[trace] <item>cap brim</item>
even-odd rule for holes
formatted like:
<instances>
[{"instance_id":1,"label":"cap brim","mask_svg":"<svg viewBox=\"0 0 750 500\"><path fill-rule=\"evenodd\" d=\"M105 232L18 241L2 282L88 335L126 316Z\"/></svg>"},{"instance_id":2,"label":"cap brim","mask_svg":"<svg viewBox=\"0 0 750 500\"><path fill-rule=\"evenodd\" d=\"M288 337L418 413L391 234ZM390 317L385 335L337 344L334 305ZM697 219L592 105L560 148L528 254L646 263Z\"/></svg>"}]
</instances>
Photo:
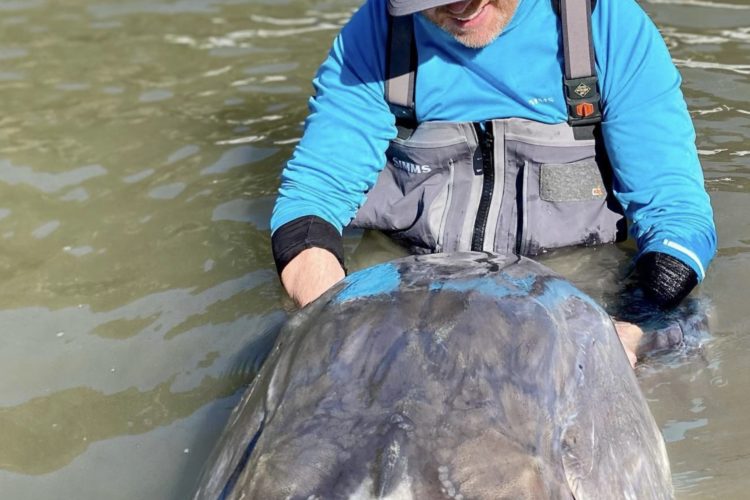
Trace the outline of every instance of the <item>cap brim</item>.
<instances>
[{"instance_id":1,"label":"cap brim","mask_svg":"<svg viewBox=\"0 0 750 500\"><path fill-rule=\"evenodd\" d=\"M393 16L402 16L412 14L427 9L456 2L456 0L449 1L443 0L388 0L388 11Z\"/></svg>"}]
</instances>

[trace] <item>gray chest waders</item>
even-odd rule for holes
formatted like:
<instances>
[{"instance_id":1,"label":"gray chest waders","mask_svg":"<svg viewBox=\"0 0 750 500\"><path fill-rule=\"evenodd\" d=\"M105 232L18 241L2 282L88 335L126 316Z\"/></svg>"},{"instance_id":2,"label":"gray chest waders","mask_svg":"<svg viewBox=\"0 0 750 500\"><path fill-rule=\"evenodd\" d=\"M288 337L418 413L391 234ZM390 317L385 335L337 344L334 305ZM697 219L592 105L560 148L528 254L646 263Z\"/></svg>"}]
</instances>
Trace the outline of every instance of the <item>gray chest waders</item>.
<instances>
[{"instance_id":1,"label":"gray chest waders","mask_svg":"<svg viewBox=\"0 0 750 500\"><path fill-rule=\"evenodd\" d=\"M552 125L516 118L492 120L482 123L416 122L414 94L417 62L412 16L390 18L388 77L385 83L386 98L396 118L400 134L388 147L386 165L351 225L355 227L381 230L414 253L446 252L472 250L535 255L553 248L614 242L626 238L626 226L621 207L611 194L611 168L595 131L601 119L591 33L591 5L589 0L560 0L559 13L562 25L565 68L564 88L569 116L568 122Z\"/></svg>"}]
</instances>

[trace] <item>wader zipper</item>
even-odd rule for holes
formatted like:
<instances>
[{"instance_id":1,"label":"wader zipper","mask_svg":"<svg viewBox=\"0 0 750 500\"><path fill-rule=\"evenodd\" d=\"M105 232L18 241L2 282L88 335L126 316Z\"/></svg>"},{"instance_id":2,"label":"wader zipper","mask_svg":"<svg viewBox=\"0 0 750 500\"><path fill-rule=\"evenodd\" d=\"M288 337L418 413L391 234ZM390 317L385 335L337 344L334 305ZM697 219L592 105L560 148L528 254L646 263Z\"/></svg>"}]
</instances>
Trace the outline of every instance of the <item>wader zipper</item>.
<instances>
[{"instance_id":1,"label":"wader zipper","mask_svg":"<svg viewBox=\"0 0 750 500\"><path fill-rule=\"evenodd\" d=\"M491 122L485 122L484 127L479 123L474 123L474 125L477 136L482 157L482 163L483 183L481 195L474 226L471 249L478 252L483 250L487 222L493 193L495 172L494 171L493 160L494 140Z\"/></svg>"},{"instance_id":2,"label":"wader zipper","mask_svg":"<svg viewBox=\"0 0 750 500\"><path fill-rule=\"evenodd\" d=\"M516 200L517 222L516 233L515 252L517 255L521 255L523 248L524 211L525 189L525 164L519 164L516 180Z\"/></svg>"}]
</instances>

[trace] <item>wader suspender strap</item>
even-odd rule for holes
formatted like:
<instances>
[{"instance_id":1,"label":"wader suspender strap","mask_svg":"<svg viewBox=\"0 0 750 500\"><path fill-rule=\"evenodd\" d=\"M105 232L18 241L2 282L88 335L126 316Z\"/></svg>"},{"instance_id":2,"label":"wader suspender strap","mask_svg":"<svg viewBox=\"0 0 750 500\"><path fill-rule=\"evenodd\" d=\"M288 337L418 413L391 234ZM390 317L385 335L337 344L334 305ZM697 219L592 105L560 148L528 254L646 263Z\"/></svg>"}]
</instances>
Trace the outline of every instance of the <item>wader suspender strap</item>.
<instances>
[{"instance_id":1,"label":"wader suspender strap","mask_svg":"<svg viewBox=\"0 0 750 500\"><path fill-rule=\"evenodd\" d=\"M561 19L564 56L564 86L568 115L568 122L573 128L575 139L594 139L594 126L601 122L600 99L592 38L591 15L595 0L558 0L555 4ZM408 136L417 125L415 107L415 89L417 66L416 42L414 36L413 15L393 17L389 15L388 47L387 56L387 77L385 83L385 97L395 118L400 137Z\"/></svg>"},{"instance_id":2,"label":"wader suspender strap","mask_svg":"<svg viewBox=\"0 0 750 500\"><path fill-rule=\"evenodd\" d=\"M415 90L417 62L416 44L414 38L413 15L394 17L389 15L388 47L386 63L387 75L385 83L385 98L396 120L396 124L399 130L399 137L403 138L408 137L417 125L415 107Z\"/></svg>"},{"instance_id":3,"label":"wader suspender strap","mask_svg":"<svg viewBox=\"0 0 750 500\"><path fill-rule=\"evenodd\" d=\"M568 115L568 122L573 128L575 139L594 139L594 126L601 122L600 99L592 38L591 18L592 6L591 0L559 0L564 54L564 86Z\"/></svg>"}]
</instances>

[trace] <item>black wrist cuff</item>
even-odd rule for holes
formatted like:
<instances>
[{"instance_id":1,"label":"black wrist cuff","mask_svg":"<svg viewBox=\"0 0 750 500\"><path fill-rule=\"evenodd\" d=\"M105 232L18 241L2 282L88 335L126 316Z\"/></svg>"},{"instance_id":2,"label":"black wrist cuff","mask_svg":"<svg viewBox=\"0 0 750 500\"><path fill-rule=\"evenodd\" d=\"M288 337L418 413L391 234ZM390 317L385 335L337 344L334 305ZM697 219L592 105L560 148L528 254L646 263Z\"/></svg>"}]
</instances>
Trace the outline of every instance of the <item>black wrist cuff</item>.
<instances>
[{"instance_id":1,"label":"black wrist cuff","mask_svg":"<svg viewBox=\"0 0 750 500\"><path fill-rule=\"evenodd\" d=\"M690 267L676 258L660 252L645 253L639 258L636 264L639 282L646 296L658 306L664 308L670 308L676 305L693 290L698 281L696 272Z\"/></svg>"},{"instance_id":2,"label":"black wrist cuff","mask_svg":"<svg viewBox=\"0 0 750 500\"><path fill-rule=\"evenodd\" d=\"M272 234L272 251L279 276L288 263L304 250L315 247L324 249L332 252L344 269L344 262L343 238L332 224L317 216L304 216L291 221L283 225Z\"/></svg>"}]
</instances>

